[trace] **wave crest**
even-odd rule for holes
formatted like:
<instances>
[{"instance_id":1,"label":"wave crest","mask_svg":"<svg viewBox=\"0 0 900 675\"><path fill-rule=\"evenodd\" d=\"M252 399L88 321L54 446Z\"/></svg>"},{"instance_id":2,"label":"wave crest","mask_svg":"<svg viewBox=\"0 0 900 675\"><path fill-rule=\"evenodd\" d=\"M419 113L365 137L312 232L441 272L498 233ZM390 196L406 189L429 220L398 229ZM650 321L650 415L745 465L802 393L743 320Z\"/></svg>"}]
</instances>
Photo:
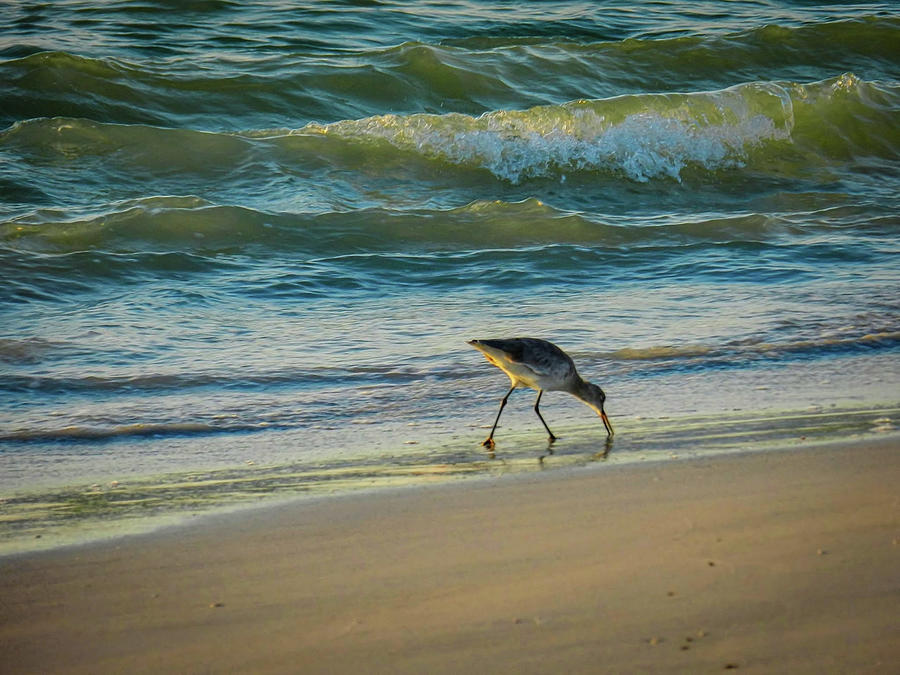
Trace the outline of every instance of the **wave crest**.
<instances>
[{"instance_id":1,"label":"wave crest","mask_svg":"<svg viewBox=\"0 0 900 675\"><path fill-rule=\"evenodd\" d=\"M541 106L522 111L496 111L473 117L458 113L447 114L383 115L357 120L348 120L325 125L311 124L293 133L304 135L322 135L365 144L381 144L459 166L483 168L502 179L516 183L524 179L578 171L602 170L620 172L642 183L661 176L680 180L683 169L694 164L709 170L743 166L749 150L767 141L789 139L794 123L790 94L776 83L753 83L709 93L634 95L601 100L580 100L553 106Z\"/></svg>"}]
</instances>

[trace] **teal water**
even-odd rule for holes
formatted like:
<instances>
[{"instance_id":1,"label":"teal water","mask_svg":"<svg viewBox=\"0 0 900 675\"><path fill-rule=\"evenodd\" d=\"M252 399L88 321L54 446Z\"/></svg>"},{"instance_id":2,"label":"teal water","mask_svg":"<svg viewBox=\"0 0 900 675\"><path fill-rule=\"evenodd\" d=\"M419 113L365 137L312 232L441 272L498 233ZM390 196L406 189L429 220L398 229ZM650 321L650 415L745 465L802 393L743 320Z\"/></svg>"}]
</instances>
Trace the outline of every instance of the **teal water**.
<instances>
[{"instance_id":1,"label":"teal water","mask_svg":"<svg viewBox=\"0 0 900 675\"><path fill-rule=\"evenodd\" d=\"M900 14L891 3L719 2L380 2L292 3L70 1L39 5L5 3L0 14L0 495L0 520L28 533L70 494L96 494L90 485L187 485L171 504L201 503L198 470L244 485L262 467L280 477L357 470L366 482L396 461L405 475L454 475L521 462L533 466L547 451L527 393L512 397L492 459L479 446L508 382L464 343L468 338L531 335L549 338L571 352L584 376L603 385L618 436L610 449L592 412L560 393L543 397L544 415L561 437L553 458L561 463L708 447L745 446L893 433L900 388L900 270L897 259L900 224ZM260 481L252 497L297 491L307 479Z\"/></svg>"}]
</instances>

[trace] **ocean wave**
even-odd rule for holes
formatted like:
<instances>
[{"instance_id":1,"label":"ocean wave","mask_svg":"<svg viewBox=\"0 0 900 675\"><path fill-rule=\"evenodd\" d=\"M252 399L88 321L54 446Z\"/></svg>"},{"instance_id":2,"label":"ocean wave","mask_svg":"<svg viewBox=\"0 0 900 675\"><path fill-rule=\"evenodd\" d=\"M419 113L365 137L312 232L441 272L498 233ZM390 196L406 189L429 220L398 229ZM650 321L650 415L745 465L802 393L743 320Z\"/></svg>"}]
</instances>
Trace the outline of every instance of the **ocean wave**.
<instances>
[{"instance_id":1,"label":"ocean wave","mask_svg":"<svg viewBox=\"0 0 900 675\"><path fill-rule=\"evenodd\" d=\"M602 99L621 94L715 90L732 83L750 81L765 72L772 81L811 81L847 70L865 73L870 79L896 80L895 38L900 21L896 17L872 15L846 20L815 20L796 26L787 21L745 30L698 34L631 35L623 40L606 30L584 32L572 25L562 32L546 31L546 21L517 26L516 34L465 35L428 41L424 35L391 47L375 46L350 53L324 48L298 59L296 51L257 51L231 59L227 47L208 58L147 60L128 50L103 57L63 51L39 51L0 61L0 95L4 101L0 125L42 117L68 116L110 123L184 127L187 120L197 129L219 131L313 122L325 123L370 117L388 111L398 114L458 112L473 115L496 110L523 109L581 98Z\"/></svg>"},{"instance_id":2,"label":"ocean wave","mask_svg":"<svg viewBox=\"0 0 900 675\"><path fill-rule=\"evenodd\" d=\"M11 123L44 117L67 117L88 119L109 124L148 125L183 127L186 120L196 122L202 129L220 131L230 127L228 120L270 119L280 106L289 105L315 115L328 109L327 101L318 101L314 89L290 87L287 76L278 76L267 72L267 61L258 62L259 73L224 71L217 67L205 68L196 64L183 71L176 62L164 61L158 66L146 61L135 61L114 57L91 57L60 51L43 51L0 63L0 88L6 103L1 118ZM223 117L222 111L229 111L230 115Z\"/></svg>"},{"instance_id":3,"label":"ocean wave","mask_svg":"<svg viewBox=\"0 0 900 675\"><path fill-rule=\"evenodd\" d=\"M338 383L349 386L360 386L382 383L401 384L421 379L427 375L441 377L454 377L452 373L436 373L400 364L381 365L313 366L305 368L258 368L236 371L232 368L218 368L211 364L202 370L170 367L164 371L151 368L139 373L115 374L107 375L59 372L53 375L34 373L0 374L0 391L23 394L100 393L121 393L144 394L178 393L193 389L207 389L236 391L262 389L271 391L281 387L314 389ZM52 348L48 347L39 354L22 355L16 347L7 350L6 362L14 366L32 365L58 356L65 351L78 351L78 345L59 342ZM35 342L4 340L0 345L19 342Z\"/></svg>"},{"instance_id":4,"label":"ocean wave","mask_svg":"<svg viewBox=\"0 0 900 675\"><path fill-rule=\"evenodd\" d=\"M205 131L221 132L251 127L255 124L275 121L287 124L300 119L331 119L367 115L374 111L395 108L398 101L408 101L409 110L427 109L438 110L448 105L470 111L480 111L510 95L513 100L524 100L498 76L486 75L452 54L453 49L414 43L395 50L385 50L353 57L337 55L305 63L264 58L247 61L239 73L215 64L186 69L171 61L159 66L112 57L89 57L60 51L42 52L0 63L0 92L6 99L0 122L13 123L30 119L65 116L109 123L183 128L186 121Z\"/></svg>"},{"instance_id":5,"label":"ocean wave","mask_svg":"<svg viewBox=\"0 0 900 675\"><path fill-rule=\"evenodd\" d=\"M340 172L368 172L373 164L411 168L421 165L420 178L432 173L447 181L446 169L458 170L460 180L472 180L471 172L482 173L514 185L533 178L564 181L571 175L594 175L612 182L624 177L636 182L680 181L687 177L746 172L775 178L819 166L825 172L837 163L867 157L894 160L900 153L900 133L895 122L900 105L900 85L864 81L849 73L828 80L807 84L768 81L748 83L717 91L677 94L641 94L594 100L582 100L521 110L497 110L476 116L459 113L437 114L383 115L324 124L312 123L296 130L264 129L235 133L218 133L137 125L106 124L75 118L36 119L20 122L0 133L0 147L38 162L105 159L99 170L138 175L147 171L164 175L240 181L263 165L280 173L321 181Z\"/></svg>"},{"instance_id":6,"label":"ocean wave","mask_svg":"<svg viewBox=\"0 0 900 675\"><path fill-rule=\"evenodd\" d=\"M746 367L750 364L756 365L761 361L801 360L882 350L896 350L900 345L900 331L890 328L873 332L824 335L817 338L786 340L776 342L746 341L721 345L708 344L666 345L619 349L615 351L586 355L593 360L608 360L621 365L630 373L647 376L657 375L661 372L712 369L720 369L724 367Z\"/></svg>"},{"instance_id":7,"label":"ocean wave","mask_svg":"<svg viewBox=\"0 0 900 675\"><path fill-rule=\"evenodd\" d=\"M95 278L137 277L142 273L196 273L237 268L259 256L269 259L274 250L292 259L291 277L299 282L320 272L334 272L333 265L378 265L393 256L392 266L418 255L432 267L446 261L473 263L472 254L495 258L502 251L543 250L543 255L581 255L581 249L612 255L626 249L635 253L632 262L638 262L641 248L657 257L701 244L736 245L775 243L785 234L799 235L852 229L862 235L882 235L892 229L896 221L857 207L815 209L802 215L748 213L726 217L714 214L656 216L646 222L618 221L615 217L558 209L533 198L515 202L482 199L452 209L364 209L348 212L306 213L269 213L245 207L216 205L194 196L157 197L111 203L100 213L44 209L0 223L0 255L9 273L9 283L65 278L68 285ZM447 256L466 256L462 261Z\"/></svg>"},{"instance_id":8,"label":"ocean wave","mask_svg":"<svg viewBox=\"0 0 900 675\"><path fill-rule=\"evenodd\" d=\"M266 424L250 425L214 425L202 423L174 422L172 423L145 423L101 425L92 426L78 425L55 428L41 427L15 429L8 431L0 431L0 442L75 441L87 441L108 440L126 437L188 436L268 430L272 427Z\"/></svg>"},{"instance_id":9,"label":"ocean wave","mask_svg":"<svg viewBox=\"0 0 900 675\"><path fill-rule=\"evenodd\" d=\"M320 135L349 142L394 149L446 164L485 169L498 178L516 183L529 178L564 175L568 172L601 171L620 173L640 182L662 177L679 179L686 166L698 166L710 171L743 166L752 148L766 142L789 139L794 125L790 97L783 87L772 83L759 83L706 94L668 94L627 96L597 101L582 100L556 106L544 106L523 111L497 111L474 117L461 114L433 115L385 115L324 125L310 125L295 132L299 135Z\"/></svg>"},{"instance_id":10,"label":"ocean wave","mask_svg":"<svg viewBox=\"0 0 900 675\"><path fill-rule=\"evenodd\" d=\"M266 252L274 248L294 251L318 258L351 254L483 246L498 247L569 241L575 243L623 242L629 239L628 228L589 221L584 215L558 210L533 198L514 203L499 200L477 201L452 209L398 209L376 208L345 212L309 213L269 213L245 207L216 205L194 196L159 196L113 203L100 213L43 209L0 224L0 243L10 250L48 254L31 263L50 266L65 262L88 268L102 251L113 257L103 261L113 269L124 266L203 268L203 255L236 248L250 253L255 246ZM146 254L140 260L127 255L136 253ZM69 261L59 260L59 255L73 256Z\"/></svg>"},{"instance_id":11,"label":"ocean wave","mask_svg":"<svg viewBox=\"0 0 900 675\"><path fill-rule=\"evenodd\" d=\"M756 82L704 93L627 95L604 100L583 100L519 111L501 110L474 117L456 113L441 115L385 115L324 125L312 124L291 133L304 137L323 137L367 147L377 154L390 149L452 166L486 170L499 179L516 183L531 178L552 177L564 180L568 173L595 172L623 175L639 183L657 179L681 180L686 171L716 172L748 167L762 172L772 160L795 146L824 160L863 155L895 157L899 152L895 116L900 103L900 87L865 82L850 73L836 78L806 85L772 82Z\"/></svg>"},{"instance_id":12,"label":"ocean wave","mask_svg":"<svg viewBox=\"0 0 900 675\"><path fill-rule=\"evenodd\" d=\"M12 364L31 364L38 363L57 349L58 343L42 338L20 338L2 337L0 341L0 362Z\"/></svg>"}]
</instances>

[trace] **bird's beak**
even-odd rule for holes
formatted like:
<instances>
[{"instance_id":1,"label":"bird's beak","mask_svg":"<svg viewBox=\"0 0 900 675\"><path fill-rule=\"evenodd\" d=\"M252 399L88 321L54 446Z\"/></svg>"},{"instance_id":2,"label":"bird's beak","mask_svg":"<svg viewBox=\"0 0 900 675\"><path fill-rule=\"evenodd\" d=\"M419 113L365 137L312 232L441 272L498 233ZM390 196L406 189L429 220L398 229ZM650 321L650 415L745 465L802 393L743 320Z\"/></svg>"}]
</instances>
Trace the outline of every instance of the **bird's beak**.
<instances>
[{"instance_id":1,"label":"bird's beak","mask_svg":"<svg viewBox=\"0 0 900 675\"><path fill-rule=\"evenodd\" d=\"M601 418L608 435L608 437L612 437L614 435L614 431L609 419L604 410L602 404L598 405L588 404L590 408L594 410Z\"/></svg>"},{"instance_id":2,"label":"bird's beak","mask_svg":"<svg viewBox=\"0 0 900 675\"><path fill-rule=\"evenodd\" d=\"M605 412L601 408L600 415L607 431L609 436L613 436L614 432L611 424Z\"/></svg>"}]
</instances>

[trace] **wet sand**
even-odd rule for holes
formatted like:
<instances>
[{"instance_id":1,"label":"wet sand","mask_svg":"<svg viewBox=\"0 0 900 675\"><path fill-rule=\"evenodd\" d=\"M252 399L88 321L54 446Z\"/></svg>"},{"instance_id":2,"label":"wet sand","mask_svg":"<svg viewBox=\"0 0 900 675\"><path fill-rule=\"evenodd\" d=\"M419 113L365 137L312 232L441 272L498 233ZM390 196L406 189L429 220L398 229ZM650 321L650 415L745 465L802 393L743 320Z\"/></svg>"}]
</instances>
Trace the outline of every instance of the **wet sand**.
<instances>
[{"instance_id":1,"label":"wet sand","mask_svg":"<svg viewBox=\"0 0 900 675\"><path fill-rule=\"evenodd\" d=\"M299 673L653 673L680 672L891 673L900 671L900 490L900 443L896 440L623 466L609 465L308 501L200 519L191 525L99 544L0 559L0 671L12 673L189 673L210 672Z\"/></svg>"}]
</instances>

